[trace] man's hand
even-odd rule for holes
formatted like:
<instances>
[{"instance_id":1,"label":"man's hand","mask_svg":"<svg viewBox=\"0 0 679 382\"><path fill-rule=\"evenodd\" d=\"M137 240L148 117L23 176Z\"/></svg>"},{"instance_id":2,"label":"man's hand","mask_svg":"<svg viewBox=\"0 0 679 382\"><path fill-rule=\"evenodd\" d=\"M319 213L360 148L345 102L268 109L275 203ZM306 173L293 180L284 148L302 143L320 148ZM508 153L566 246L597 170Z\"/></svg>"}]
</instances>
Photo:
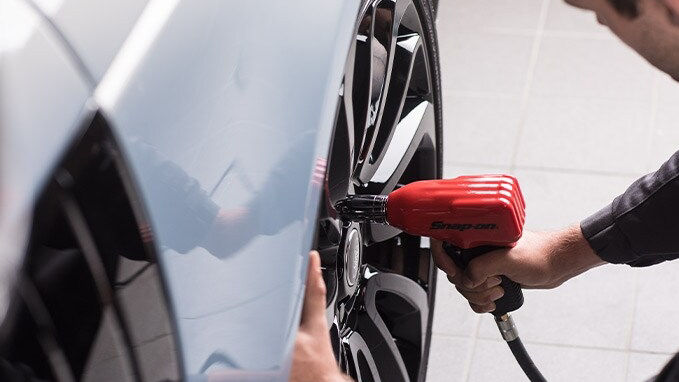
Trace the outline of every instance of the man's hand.
<instances>
[{"instance_id":1,"label":"man's hand","mask_svg":"<svg viewBox=\"0 0 679 382\"><path fill-rule=\"evenodd\" d=\"M319 254L313 250L310 254L310 259L303 311L298 334L296 339L290 381L294 382L341 382L352 381L349 377L342 374L337 365L331 345L325 314L326 296L326 289L321 272Z\"/></svg>"},{"instance_id":2,"label":"man's hand","mask_svg":"<svg viewBox=\"0 0 679 382\"><path fill-rule=\"evenodd\" d=\"M573 226L561 231L544 233L525 232L515 247L493 251L473 259L463 273L443 250L441 242L432 239L432 251L436 265L448 275L448 279L469 302L473 310L478 313L486 313L495 310L495 301L503 296L504 292L500 286L500 276L504 275L526 288L547 289L557 287L569 279L594 267L606 263L597 256L583 236L579 226Z\"/></svg>"}]
</instances>

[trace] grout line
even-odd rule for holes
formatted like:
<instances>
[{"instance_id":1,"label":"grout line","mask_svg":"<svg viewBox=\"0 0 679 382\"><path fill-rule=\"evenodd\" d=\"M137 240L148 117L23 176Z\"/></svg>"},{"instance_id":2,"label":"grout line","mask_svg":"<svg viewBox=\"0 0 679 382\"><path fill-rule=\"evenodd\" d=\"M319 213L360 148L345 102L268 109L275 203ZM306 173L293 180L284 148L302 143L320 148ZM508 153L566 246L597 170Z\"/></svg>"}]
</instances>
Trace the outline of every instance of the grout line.
<instances>
[{"instance_id":1,"label":"grout line","mask_svg":"<svg viewBox=\"0 0 679 382\"><path fill-rule=\"evenodd\" d=\"M615 96L599 95L564 94L555 93L551 94L546 94L538 94L537 96L544 100L550 100L589 101L609 101L623 103L632 103L644 105L648 104L648 100L641 99L635 94L619 94Z\"/></svg>"},{"instance_id":2,"label":"grout line","mask_svg":"<svg viewBox=\"0 0 679 382\"><path fill-rule=\"evenodd\" d=\"M477 34L481 33L486 34L492 34L510 36L530 37L535 35L536 28L523 28L501 27L486 27L482 26L478 27L457 28L457 32L463 34ZM579 40L585 39L588 40L611 41L615 41L615 35L609 32L580 32L565 30L551 29L553 30L543 30L543 35L552 38Z\"/></svg>"},{"instance_id":3,"label":"grout line","mask_svg":"<svg viewBox=\"0 0 679 382\"><path fill-rule=\"evenodd\" d=\"M462 335L464 334L455 334L440 332L433 331L432 334L441 337L449 338L453 339L475 339L474 334ZM485 339L484 337L480 337L480 338Z\"/></svg>"},{"instance_id":4,"label":"grout line","mask_svg":"<svg viewBox=\"0 0 679 382\"><path fill-rule=\"evenodd\" d=\"M515 171L520 141L524 134L527 115L527 111L535 72L537 65L541 45L549 7L551 0L543 0L542 2L538 26L533 43L531 55L526 76L526 81L522 95L521 112L521 117L514 144L513 151L510 163L510 172Z\"/></svg>"},{"instance_id":5,"label":"grout line","mask_svg":"<svg viewBox=\"0 0 679 382\"><path fill-rule=\"evenodd\" d=\"M473 361L476 351L478 340L479 340L478 335L480 331L481 321L480 317L476 316L477 321L476 326L474 334L472 338L472 347L470 355L467 361L466 367L465 367L462 380L468 382L471 374L471 369Z\"/></svg>"},{"instance_id":6,"label":"grout line","mask_svg":"<svg viewBox=\"0 0 679 382\"><path fill-rule=\"evenodd\" d=\"M545 172L562 173L581 175L593 175L615 177L640 177L645 173L608 171L604 170L580 169L565 168L559 167L543 166L515 165L513 173L517 170L525 170ZM480 167L486 167L494 169L503 170L508 168L508 166L504 165L486 163L472 162L456 161L446 161L443 166L457 166Z\"/></svg>"},{"instance_id":7,"label":"grout line","mask_svg":"<svg viewBox=\"0 0 679 382\"><path fill-rule=\"evenodd\" d=\"M452 160L454 161L445 161L444 164L444 168L447 166L457 166L480 167L486 167L501 170L505 170L509 167L507 165L489 164L473 162L456 161Z\"/></svg>"},{"instance_id":8,"label":"grout line","mask_svg":"<svg viewBox=\"0 0 679 382\"><path fill-rule=\"evenodd\" d=\"M631 353L631 348L633 336L635 317L636 319L638 297L640 288L639 281L639 272L634 272L634 283L635 287L634 292L632 299L632 313L631 326L628 335L626 346L627 353L626 354L626 361L625 380L627 381L629 378L630 363Z\"/></svg>"},{"instance_id":9,"label":"grout line","mask_svg":"<svg viewBox=\"0 0 679 382\"><path fill-rule=\"evenodd\" d=\"M522 338L523 343L533 345L563 348L587 350L593 350L614 352L623 353L632 353L652 355L663 355L672 356L676 354L674 353L659 351L633 350L629 350L617 348L611 348L599 346L579 345L563 344L550 342L527 340ZM491 338L482 337L478 340L483 341L496 342L500 344L506 343L505 341Z\"/></svg>"},{"instance_id":10,"label":"grout line","mask_svg":"<svg viewBox=\"0 0 679 382\"><path fill-rule=\"evenodd\" d=\"M616 96L595 95L563 94L540 94L540 99L548 100L599 101L609 101L622 103L639 104L643 105L648 103L648 102L634 96L623 94ZM453 89L446 91L446 95L461 97L493 99L522 100L522 95L514 93L507 93L487 91L481 91L459 90Z\"/></svg>"},{"instance_id":11,"label":"grout line","mask_svg":"<svg viewBox=\"0 0 679 382\"><path fill-rule=\"evenodd\" d=\"M446 96L462 97L471 98L494 99L513 100L520 99L520 94L506 93L497 92L479 91L455 90L450 90L446 91Z\"/></svg>"},{"instance_id":12,"label":"grout line","mask_svg":"<svg viewBox=\"0 0 679 382\"><path fill-rule=\"evenodd\" d=\"M651 97L651 108L649 117L648 126L646 148L646 153L650 153L654 140L654 132L657 119L658 110L659 104L659 93L660 77L657 73L653 73L654 77L652 92ZM657 164L653 163L649 163L648 158L645 164L645 169L648 169L654 165L657 166Z\"/></svg>"},{"instance_id":13,"label":"grout line","mask_svg":"<svg viewBox=\"0 0 679 382\"><path fill-rule=\"evenodd\" d=\"M639 177L646 174L642 172L627 172L609 171L603 170L581 169L573 169L557 167L529 166L531 165L520 165L514 167L517 169L529 170L538 171L551 171L561 173L575 174L594 175L617 177Z\"/></svg>"},{"instance_id":14,"label":"grout line","mask_svg":"<svg viewBox=\"0 0 679 382\"><path fill-rule=\"evenodd\" d=\"M551 38L570 39L584 39L588 40L611 41L616 41L613 33L607 32L579 32L559 30L546 30L542 33L546 36Z\"/></svg>"}]
</instances>

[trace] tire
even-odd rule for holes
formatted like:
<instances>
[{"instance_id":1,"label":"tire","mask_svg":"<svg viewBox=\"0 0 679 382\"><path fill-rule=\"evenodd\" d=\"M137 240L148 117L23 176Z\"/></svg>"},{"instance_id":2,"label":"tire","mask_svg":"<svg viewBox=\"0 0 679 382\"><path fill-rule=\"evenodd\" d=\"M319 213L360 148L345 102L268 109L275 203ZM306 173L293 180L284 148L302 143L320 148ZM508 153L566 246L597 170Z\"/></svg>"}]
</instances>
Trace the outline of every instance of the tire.
<instances>
[{"instance_id":1,"label":"tire","mask_svg":"<svg viewBox=\"0 0 679 382\"><path fill-rule=\"evenodd\" d=\"M341 222L333 206L337 201L349 194L387 194L401 185L420 180L442 177L442 115L439 58L433 8L427 0L371 0L363 2L359 13L339 95L336 120L327 167L325 193L320 210L315 246L320 251L327 289L327 316L336 357L342 370L358 381L425 381L435 300L436 274L426 240L383 225Z\"/></svg>"}]
</instances>

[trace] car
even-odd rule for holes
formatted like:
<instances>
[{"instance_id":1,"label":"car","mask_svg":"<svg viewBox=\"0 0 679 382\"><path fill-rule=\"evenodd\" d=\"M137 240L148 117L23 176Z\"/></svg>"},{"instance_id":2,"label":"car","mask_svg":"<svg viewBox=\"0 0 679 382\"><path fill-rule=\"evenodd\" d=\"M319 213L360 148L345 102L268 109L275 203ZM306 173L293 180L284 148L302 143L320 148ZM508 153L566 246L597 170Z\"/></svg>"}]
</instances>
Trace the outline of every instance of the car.
<instances>
[{"instance_id":1,"label":"car","mask_svg":"<svg viewBox=\"0 0 679 382\"><path fill-rule=\"evenodd\" d=\"M442 176L442 119L439 60L435 26L435 3L426 0L234 1L150 0L146 1L0 0L0 79L0 339L2 380L40 380L153 381L168 380L287 381L303 298L309 249L319 250L327 289L327 318L334 350L341 369L358 381L425 381L437 279L426 238L411 236L386 225L349 223L340 220L333 205L350 194L387 194L401 185Z\"/></svg>"}]
</instances>

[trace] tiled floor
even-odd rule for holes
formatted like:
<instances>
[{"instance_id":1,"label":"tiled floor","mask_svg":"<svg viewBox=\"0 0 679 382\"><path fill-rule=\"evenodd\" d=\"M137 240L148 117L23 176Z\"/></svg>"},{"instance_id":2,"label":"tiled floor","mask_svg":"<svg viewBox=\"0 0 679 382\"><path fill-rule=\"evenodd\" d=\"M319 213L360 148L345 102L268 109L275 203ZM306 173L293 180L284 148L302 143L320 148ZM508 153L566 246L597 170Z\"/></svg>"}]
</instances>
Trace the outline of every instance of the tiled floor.
<instances>
[{"instance_id":1,"label":"tiled floor","mask_svg":"<svg viewBox=\"0 0 679 382\"><path fill-rule=\"evenodd\" d=\"M591 14L570 8L560 0L441 0L439 31L444 90L446 176L482 172L511 172L520 179L528 204L528 230L554 229L576 222L608 203L639 176L656 168L679 147L679 85L654 69L599 24ZM533 357L550 381L641 381L653 375L679 347L679 307L675 301L679 288L679 261L641 270L622 266L606 266L587 273L552 291L526 291L526 305L514 317ZM490 317L474 315L456 291L441 276L438 297L428 381L520 381L526 379L502 342Z\"/></svg>"}]
</instances>

